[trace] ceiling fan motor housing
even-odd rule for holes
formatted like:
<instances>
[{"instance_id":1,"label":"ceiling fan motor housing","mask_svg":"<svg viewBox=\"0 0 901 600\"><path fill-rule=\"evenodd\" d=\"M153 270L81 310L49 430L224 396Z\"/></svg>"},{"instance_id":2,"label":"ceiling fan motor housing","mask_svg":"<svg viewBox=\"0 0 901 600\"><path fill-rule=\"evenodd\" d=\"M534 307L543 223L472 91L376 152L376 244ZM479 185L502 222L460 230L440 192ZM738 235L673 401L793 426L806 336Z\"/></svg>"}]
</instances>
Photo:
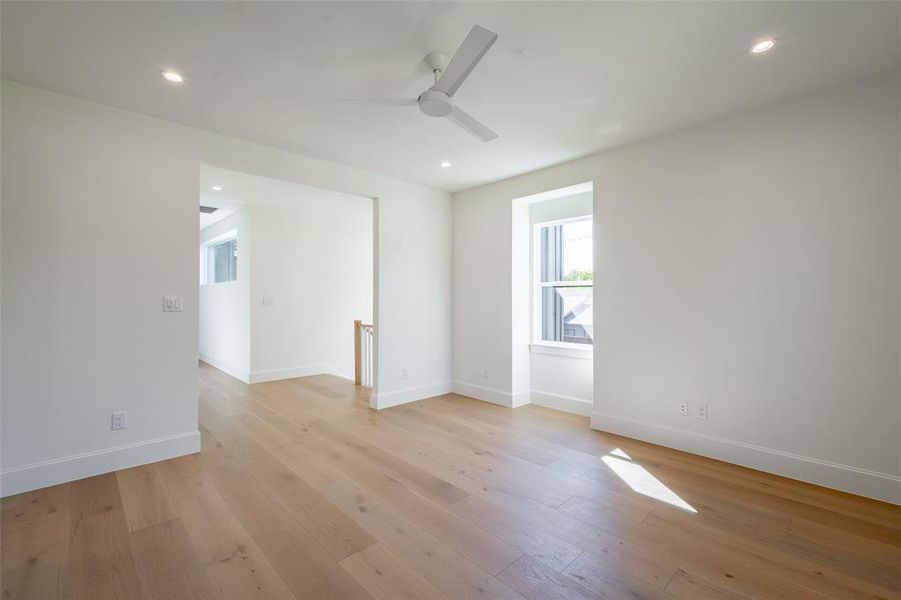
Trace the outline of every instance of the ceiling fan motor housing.
<instances>
[{"instance_id":1,"label":"ceiling fan motor housing","mask_svg":"<svg viewBox=\"0 0 901 600\"><path fill-rule=\"evenodd\" d=\"M453 109L453 102L451 98L443 92L433 89L429 89L422 93L419 98L419 108L425 115L436 117L444 117L450 114Z\"/></svg>"}]
</instances>

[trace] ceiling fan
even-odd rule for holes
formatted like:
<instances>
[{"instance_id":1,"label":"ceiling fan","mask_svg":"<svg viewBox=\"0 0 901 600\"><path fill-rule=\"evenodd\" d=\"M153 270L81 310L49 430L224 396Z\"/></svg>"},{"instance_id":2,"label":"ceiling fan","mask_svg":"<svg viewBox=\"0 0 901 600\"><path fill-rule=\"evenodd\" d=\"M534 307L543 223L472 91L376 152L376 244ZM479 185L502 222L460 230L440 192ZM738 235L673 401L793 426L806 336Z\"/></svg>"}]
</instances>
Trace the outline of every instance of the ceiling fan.
<instances>
[{"instance_id":1,"label":"ceiling fan","mask_svg":"<svg viewBox=\"0 0 901 600\"><path fill-rule=\"evenodd\" d=\"M369 99L362 102L383 106L418 106L421 112L431 117L445 117L460 127L484 142L497 138L497 134L454 104L453 97L457 90L497 39L497 34L475 24L449 63L446 55L442 53L431 53L425 57L425 61L431 68L435 78L434 85L420 94L417 99Z\"/></svg>"}]
</instances>

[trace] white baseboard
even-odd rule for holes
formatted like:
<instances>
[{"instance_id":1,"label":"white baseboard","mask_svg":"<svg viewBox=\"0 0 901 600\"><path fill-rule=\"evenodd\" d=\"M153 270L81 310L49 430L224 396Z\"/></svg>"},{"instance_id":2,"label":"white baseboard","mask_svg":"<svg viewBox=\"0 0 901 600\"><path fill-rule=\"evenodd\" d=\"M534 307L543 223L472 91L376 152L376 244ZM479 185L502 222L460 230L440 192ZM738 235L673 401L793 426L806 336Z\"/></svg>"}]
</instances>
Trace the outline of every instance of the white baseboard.
<instances>
[{"instance_id":1,"label":"white baseboard","mask_svg":"<svg viewBox=\"0 0 901 600\"><path fill-rule=\"evenodd\" d=\"M691 431L596 412L591 415L591 428L609 432L775 474L896 504L901 504L901 477L745 443Z\"/></svg>"},{"instance_id":2,"label":"white baseboard","mask_svg":"<svg viewBox=\"0 0 901 600\"><path fill-rule=\"evenodd\" d=\"M245 371L206 355L199 354L200 360L248 384L259 383L299 377L327 374L348 378L346 374L342 373L327 363L321 363L281 369L256 371L250 372Z\"/></svg>"},{"instance_id":3,"label":"white baseboard","mask_svg":"<svg viewBox=\"0 0 901 600\"><path fill-rule=\"evenodd\" d=\"M511 394L511 408L515 408L529 404L531 401L531 392L527 390L527 391L518 392Z\"/></svg>"},{"instance_id":4,"label":"white baseboard","mask_svg":"<svg viewBox=\"0 0 901 600\"><path fill-rule=\"evenodd\" d=\"M442 382L444 383L433 384L386 392L380 392L371 396L370 403L370 407L374 409L379 410L395 406L446 394L451 392L452 387L450 382Z\"/></svg>"},{"instance_id":5,"label":"white baseboard","mask_svg":"<svg viewBox=\"0 0 901 600\"><path fill-rule=\"evenodd\" d=\"M255 371L250 374L248 383L258 383L285 379L317 375L328 374L346 378L346 376L330 365L326 363L317 363L303 366L281 369L261 371Z\"/></svg>"},{"instance_id":6,"label":"white baseboard","mask_svg":"<svg viewBox=\"0 0 901 600\"><path fill-rule=\"evenodd\" d=\"M199 452L201 448L201 437L198 431L184 433L60 458L3 470L0 474L0 496L7 496L110 472Z\"/></svg>"},{"instance_id":7,"label":"white baseboard","mask_svg":"<svg viewBox=\"0 0 901 600\"><path fill-rule=\"evenodd\" d=\"M235 367L234 366L204 354L200 353L199 355L199 359L207 364L236 378L245 383L250 383L251 376L249 372Z\"/></svg>"},{"instance_id":8,"label":"white baseboard","mask_svg":"<svg viewBox=\"0 0 901 600\"><path fill-rule=\"evenodd\" d=\"M535 390L531 390L530 403L565 412L581 415L586 417L591 416L593 405L592 401L580 398L543 391Z\"/></svg>"},{"instance_id":9,"label":"white baseboard","mask_svg":"<svg viewBox=\"0 0 901 600\"><path fill-rule=\"evenodd\" d=\"M462 395L502 406L509 408L515 408L529 403L530 392L510 393L495 389L463 382L459 381L453 381L453 392Z\"/></svg>"},{"instance_id":10,"label":"white baseboard","mask_svg":"<svg viewBox=\"0 0 901 600\"><path fill-rule=\"evenodd\" d=\"M454 393L510 408L515 408L529 404L534 404L558 410L587 416L591 414L592 402L578 398L541 391L534 390L512 393L459 381L455 381L453 385Z\"/></svg>"}]
</instances>

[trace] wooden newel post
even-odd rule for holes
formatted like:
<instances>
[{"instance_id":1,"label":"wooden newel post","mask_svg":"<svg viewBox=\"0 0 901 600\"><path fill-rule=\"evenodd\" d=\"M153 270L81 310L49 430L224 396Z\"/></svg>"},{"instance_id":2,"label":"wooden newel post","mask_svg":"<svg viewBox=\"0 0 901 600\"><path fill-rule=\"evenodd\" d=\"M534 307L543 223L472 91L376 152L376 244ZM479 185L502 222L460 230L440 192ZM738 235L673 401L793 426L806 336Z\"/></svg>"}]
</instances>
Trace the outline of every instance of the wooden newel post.
<instances>
[{"instance_id":1,"label":"wooden newel post","mask_svg":"<svg viewBox=\"0 0 901 600\"><path fill-rule=\"evenodd\" d=\"M362 338L361 334L362 324L362 320L354 320L354 361L355 359L354 373L355 385L362 385L362 365L361 346Z\"/></svg>"}]
</instances>

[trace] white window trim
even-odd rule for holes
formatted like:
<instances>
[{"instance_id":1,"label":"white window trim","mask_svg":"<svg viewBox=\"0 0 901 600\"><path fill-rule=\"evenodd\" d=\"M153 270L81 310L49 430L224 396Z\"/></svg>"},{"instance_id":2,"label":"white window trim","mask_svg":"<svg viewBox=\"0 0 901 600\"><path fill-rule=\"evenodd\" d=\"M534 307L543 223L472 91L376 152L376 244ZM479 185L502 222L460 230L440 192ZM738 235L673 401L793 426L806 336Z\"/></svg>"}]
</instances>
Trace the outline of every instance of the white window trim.
<instances>
[{"instance_id":1,"label":"white window trim","mask_svg":"<svg viewBox=\"0 0 901 600\"><path fill-rule=\"evenodd\" d=\"M222 242L238 237L238 229L232 229L221 234L213 237L201 243L201 246L209 246L216 245Z\"/></svg>"},{"instance_id":2,"label":"white window trim","mask_svg":"<svg viewBox=\"0 0 901 600\"><path fill-rule=\"evenodd\" d=\"M541 290L546 287L589 287L593 288L593 279L588 285L585 281L561 282L542 282L540 273L541 263L541 253L540 232L542 228L552 226L583 221L593 222L593 214L534 223L531 242L532 246L532 330L530 352L593 359L593 345L549 341L541 339ZM592 236L592 246L594 246L594 241Z\"/></svg>"},{"instance_id":3,"label":"white window trim","mask_svg":"<svg viewBox=\"0 0 901 600\"><path fill-rule=\"evenodd\" d=\"M213 282L209 280L210 276L210 249L219 244L238 238L238 230L234 229L213 237L205 241L200 244L200 286L207 286L225 285L237 283L237 279L223 282Z\"/></svg>"},{"instance_id":4,"label":"white window trim","mask_svg":"<svg viewBox=\"0 0 901 600\"><path fill-rule=\"evenodd\" d=\"M555 342L541 341L530 344L530 353L558 356L588 360L593 360L593 345Z\"/></svg>"}]
</instances>

